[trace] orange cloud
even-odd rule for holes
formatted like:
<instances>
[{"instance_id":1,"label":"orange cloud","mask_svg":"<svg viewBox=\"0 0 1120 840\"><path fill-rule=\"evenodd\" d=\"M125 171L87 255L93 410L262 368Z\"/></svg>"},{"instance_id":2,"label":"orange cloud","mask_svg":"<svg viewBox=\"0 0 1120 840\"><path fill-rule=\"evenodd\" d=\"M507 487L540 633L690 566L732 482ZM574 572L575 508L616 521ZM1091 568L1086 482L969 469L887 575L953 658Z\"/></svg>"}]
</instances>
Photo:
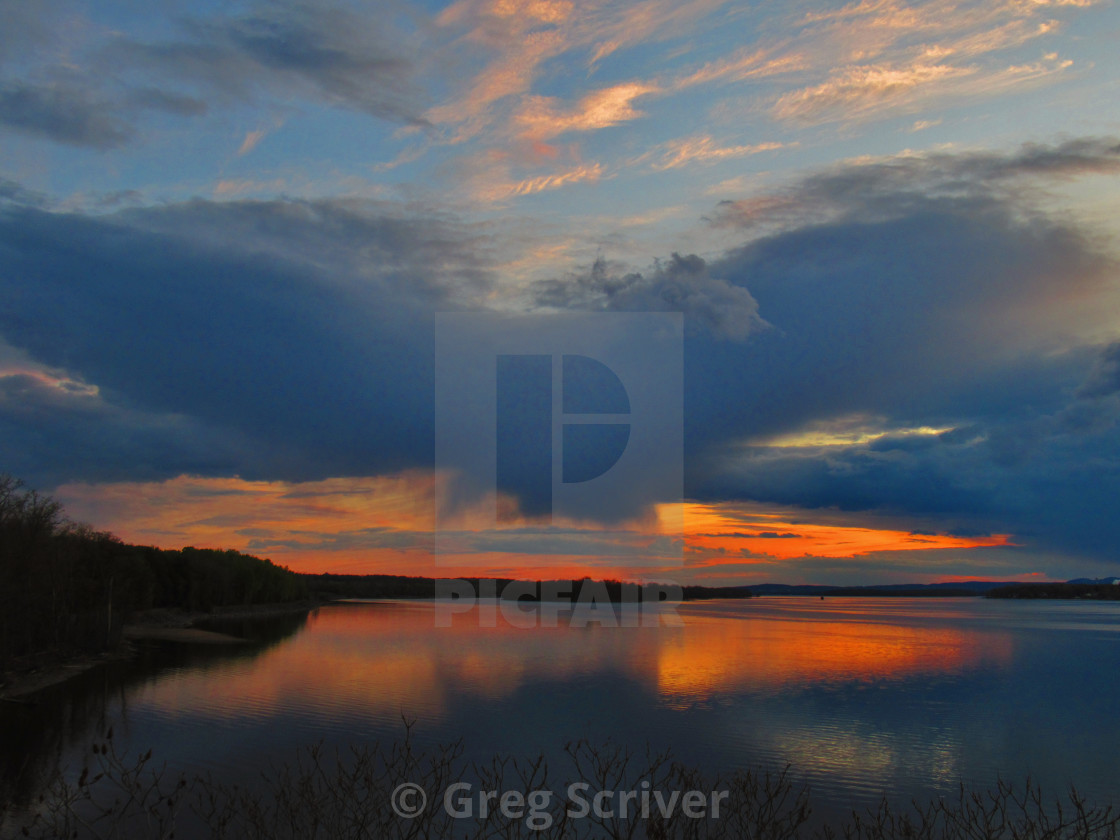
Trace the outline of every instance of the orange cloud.
<instances>
[{"instance_id":1,"label":"orange cloud","mask_svg":"<svg viewBox=\"0 0 1120 840\"><path fill-rule=\"evenodd\" d=\"M230 548L268 558L301 571L334 571L404 573L413 568L428 570L431 565L431 531L435 481L430 474L412 471L390 476L329 479L303 483L183 476L163 482L126 482L106 484L67 484L55 491L71 517L112 531L126 541L165 548L194 547Z\"/></svg>"},{"instance_id":2,"label":"orange cloud","mask_svg":"<svg viewBox=\"0 0 1120 840\"><path fill-rule=\"evenodd\" d=\"M424 116L436 125L456 125L455 142L479 135L499 118L498 103L507 97L530 93L542 64L576 50L589 50L591 67L619 49L688 32L710 13L727 4L727 0L647 0L637 5L579 4L558 0L460 0L441 12L435 21L445 32L458 34L450 46L453 51L469 48L483 51L488 57L481 69L466 79L463 87L446 102L430 109Z\"/></svg>"},{"instance_id":3,"label":"orange cloud","mask_svg":"<svg viewBox=\"0 0 1120 840\"><path fill-rule=\"evenodd\" d=\"M779 560L787 560L810 555L837 558L854 558L874 553L890 551L923 551L939 549L969 549L1012 545L1009 535L1002 534L983 537L961 537L945 534L920 534L905 530L841 525L825 522L814 524L779 513L754 511L747 505L731 502L711 504L688 503L684 511L685 536L691 555L690 566L719 566L733 561L740 564L745 556L760 555Z\"/></svg>"},{"instance_id":4,"label":"orange cloud","mask_svg":"<svg viewBox=\"0 0 1120 840\"><path fill-rule=\"evenodd\" d=\"M72 518L111 530L126 541L172 549L184 546L231 548L267 558L300 571L399 574L445 577L484 576L541 579L599 578L700 580L741 578L750 564L765 563L772 573L783 563L810 556L856 560L869 554L1011 546L1009 536L961 537L945 534L921 534L897 528L804 521L806 517L742 503L690 503L660 506L655 516L608 529L591 522L557 521L550 525L520 519L495 525L492 496L441 521L439 537L433 534L435 505L446 491L446 483L417 470L387 476L342 478L300 483L182 476L165 482L63 485L55 492Z\"/></svg>"},{"instance_id":5,"label":"orange cloud","mask_svg":"<svg viewBox=\"0 0 1120 840\"><path fill-rule=\"evenodd\" d=\"M52 373L42 369L29 366L21 367L0 368L0 380L22 378L29 382L33 382L41 387L53 389L63 395L71 397L97 397L101 394L99 387L65 375Z\"/></svg>"},{"instance_id":6,"label":"orange cloud","mask_svg":"<svg viewBox=\"0 0 1120 840\"><path fill-rule=\"evenodd\" d=\"M519 196L559 188L565 185L587 181L599 181L603 174L603 167L597 163L577 167L563 172L529 178L508 186L509 195Z\"/></svg>"},{"instance_id":7,"label":"orange cloud","mask_svg":"<svg viewBox=\"0 0 1120 840\"><path fill-rule=\"evenodd\" d=\"M892 111L906 113L945 96L988 96L1048 80L1072 67L1073 61L1048 53L1041 61L989 71L977 66L959 66L946 63L930 63L924 58L905 65L874 64L845 67L835 72L824 83L783 94L773 105L773 114L777 119L808 124L836 121L852 122L877 116L882 113Z\"/></svg>"},{"instance_id":8,"label":"orange cloud","mask_svg":"<svg viewBox=\"0 0 1120 840\"><path fill-rule=\"evenodd\" d=\"M601 164L594 162L518 180L512 177L508 166L503 163L494 164L489 170L481 170L475 173L468 183L471 194L476 200L490 202L501 202L514 198L562 188L574 184L585 182L595 183L604 177L605 171Z\"/></svg>"},{"instance_id":9,"label":"orange cloud","mask_svg":"<svg viewBox=\"0 0 1120 840\"><path fill-rule=\"evenodd\" d=\"M554 97L527 97L516 119L524 135L536 139L546 139L571 131L590 131L604 128L641 117L643 113L634 107L633 102L640 97L659 92L659 87L648 83L630 82L594 91L583 97L573 108L564 109Z\"/></svg>"},{"instance_id":10,"label":"orange cloud","mask_svg":"<svg viewBox=\"0 0 1120 840\"><path fill-rule=\"evenodd\" d=\"M329 479L304 483L182 476L168 481L63 485L56 492L71 517L111 531L129 542L166 548L195 547L230 548L267 558L298 571L435 576L489 576L563 579L637 577L664 566L659 521L637 522L616 531L605 531L593 524L559 521L554 530L525 519L494 525L494 497L484 498L442 523L440 554L435 557L434 510L447 485L426 472L408 471L396 475Z\"/></svg>"}]
</instances>

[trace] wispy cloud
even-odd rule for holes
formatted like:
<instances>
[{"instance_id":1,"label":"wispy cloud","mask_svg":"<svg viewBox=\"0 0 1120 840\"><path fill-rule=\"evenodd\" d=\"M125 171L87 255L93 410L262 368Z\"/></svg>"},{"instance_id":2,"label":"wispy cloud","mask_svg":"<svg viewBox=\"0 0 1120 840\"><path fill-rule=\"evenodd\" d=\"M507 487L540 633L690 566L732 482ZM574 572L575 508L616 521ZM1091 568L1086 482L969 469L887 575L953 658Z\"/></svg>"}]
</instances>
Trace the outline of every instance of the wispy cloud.
<instances>
[{"instance_id":1,"label":"wispy cloud","mask_svg":"<svg viewBox=\"0 0 1120 840\"><path fill-rule=\"evenodd\" d=\"M500 118L497 105L511 96L517 109L527 109L530 119L543 108L560 109L556 102L520 101L521 97L530 96L543 64L576 51L590 51L588 63L591 68L620 50L692 31L708 15L727 4L727 0L690 0L682 3L671 0L651 0L633 5L599 3L536 2L516 5L505 0L460 0L439 15L436 22L447 32L459 33L451 45L457 49L474 50L484 62L448 100L428 110L424 116L434 124L454 126L451 137L456 142L478 135ZM594 124L581 128L578 114L598 106L624 114L629 103L607 102L613 97L626 97L623 84L611 93L590 93L586 102L566 117L572 121L566 130L589 130ZM632 86L654 88L653 82L634 82Z\"/></svg>"},{"instance_id":2,"label":"wispy cloud","mask_svg":"<svg viewBox=\"0 0 1120 840\"><path fill-rule=\"evenodd\" d=\"M566 108L554 98L532 97L525 99L515 120L525 136L537 139L547 139L572 131L593 131L642 117L643 113L634 107L634 101L641 97L656 93L660 90L654 85L640 82L630 82L595 91L581 98L573 107Z\"/></svg>"},{"instance_id":3,"label":"wispy cloud","mask_svg":"<svg viewBox=\"0 0 1120 840\"><path fill-rule=\"evenodd\" d=\"M273 194L286 191L289 186L288 180L283 178L264 180L247 178L239 179L220 179L215 186L213 191L215 196L229 198L250 195L256 195Z\"/></svg>"},{"instance_id":4,"label":"wispy cloud","mask_svg":"<svg viewBox=\"0 0 1120 840\"><path fill-rule=\"evenodd\" d=\"M251 152L266 135L267 131L262 129L247 132L237 152L238 156L243 156Z\"/></svg>"},{"instance_id":5,"label":"wispy cloud","mask_svg":"<svg viewBox=\"0 0 1120 840\"><path fill-rule=\"evenodd\" d=\"M1003 93L1015 88L1052 80L1071 65L1071 60L1049 53L1043 59L1015 62L1001 57L1030 42L1058 33L1061 22L1050 17L1063 2L1021 2L971 3L960 0L931 0L909 3L898 0L862 0L844 7L803 15L781 47L759 48L746 57L747 67L772 65L781 69L783 59L800 72L800 85L775 95L771 112L776 119L808 125L834 121L855 122L917 110L935 100L966 99ZM1072 0L1071 6L1091 5L1090 0Z\"/></svg>"},{"instance_id":6,"label":"wispy cloud","mask_svg":"<svg viewBox=\"0 0 1120 840\"><path fill-rule=\"evenodd\" d=\"M96 90L83 83L69 80L59 80L42 84L19 82L0 83L0 124L65 144L105 149L121 146L130 141L134 135L134 130Z\"/></svg>"},{"instance_id":7,"label":"wispy cloud","mask_svg":"<svg viewBox=\"0 0 1120 840\"><path fill-rule=\"evenodd\" d=\"M426 144L419 144L403 150L399 153L391 160L373 165L373 172L385 172L416 161L423 157L428 148Z\"/></svg>"},{"instance_id":8,"label":"wispy cloud","mask_svg":"<svg viewBox=\"0 0 1120 840\"><path fill-rule=\"evenodd\" d=\"M218 99L251 99L257 97L302 98L359 111L394 121L419 124L419 91L411 85L412 63L399 43L394 45L383 26L374 25L370 17L356 14L340 6L313 5L295 0L253 6L247 14L190 21L181 28L178 39L144 40L119 36L103 49L103 58L135 73L146 73L177 86L189 85Z\"/></svg>"},{"instance_id":9,"label":"wispy cloud","mask_svg":"<svg viewBox=\"0 0 1120 840\"><path fill-rule=\"evenodd\" d=\"M590 181L597 181L603 176L603 168L598 162L559 173L540 176L523 180L512 186L511 195L528 195L546 190L558 188L568 184Z\"/></svg>"},{"instance_id":10,"label":"wispy cloud","mask_svg":"<svg viewBox=\"0 0 1120 840\"><path fill-rule=\"evenodd\" d=\"M929 64L924 63L903 67L894 67L879 65L849 67L838 71L823 83L785 94L778 98L772 111L779 120L793 120L801 122L818 122L836 119L854 119L912 98L918 89L976 73L976 68L955 67L945 64Z\"/></svg>"},{"instance_id":11,"label":"wispy cloud","mask_svg":"<svg viewBox=\"0 0 1120 840\"><path fill-rule=\"evenodd\" d=\"M166 23L163 38L149 38L115 28L95 29L79 43L28 58L16 76L0 79L0 124L61 143L104 150L122 147L136 140L141 117L155 113L187 118L205 116L212 108L244 103L307 101L361 112L386 120L422 126L423 94L412 82L413 65L400 33L388 34L388 25L340 6L298 0L252 3L239 14L176 17Z\"/></svg>"},{"instance_id":12,"label":"wispy cloud","mask_svg":"<svg viewBox=\"0 0 1120 840\"><path fill-rule=\"evenodd\" d=\"M823 83L784 94L777 99L771 110L777 119L804 124L815 124L835 121L856 122L885 114L905 113L950 96L962 97L991 96L1052 78L1071 67L1074 62L1051 55L1042 61L987 71L975 65L966 66L918 61L908 65L866 65L846 67L836 71Z\"/></svg>"},{"instance_id":13,"label":"wispy cloud","mask_svg":"<svg viewBox=\"0 0 1120 840\"><path fill-rule=\"evenodd\" d=\"M711 136L703 135L672 141L660 148L643 156L640 161L650 160L651 169L662 171L682 167L692 163L712 163L785 148L788 144L774 141L752 144L721 146Z\"/></svg>"},{"instance_id":14,"label":"wispy cloud","mask_svg":"<svg viewBox=\"0 0 1120 840\"><path fill-rule=\"evenodd\" d=\"M527 196L579 183L599 181L606 176L606 171L602 164L596 162L579 164L568 168L518 179L511 176L508 164L498 162L477 173L467 181L467 188L474 199L487 202L500 203L513 198Z\"/></svg>"},{"instance_id":15,"label":"wispy cloud","mask_svg":"<svg viewBox=\"0 0 1120 840\"><path fill-rule=\"evenodd\" d=\"M687 73L676 80L673 84L674 90L683 90L702 84L739 82L749 79L763 78L805 69L810 65L809 59L798 53L779 54L785 45L774 46L743 51L728 58L709 62L698 69Z\"/></svg>"}]
</instances>

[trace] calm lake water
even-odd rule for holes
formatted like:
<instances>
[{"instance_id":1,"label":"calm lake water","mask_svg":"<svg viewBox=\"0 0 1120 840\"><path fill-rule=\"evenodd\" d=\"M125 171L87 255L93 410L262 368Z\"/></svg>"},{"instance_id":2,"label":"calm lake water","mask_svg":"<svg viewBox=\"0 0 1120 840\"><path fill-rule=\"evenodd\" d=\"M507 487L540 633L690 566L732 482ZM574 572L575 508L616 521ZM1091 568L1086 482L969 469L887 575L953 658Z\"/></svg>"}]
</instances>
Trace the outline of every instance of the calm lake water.
<instances>
[{"instance_id":1,"label":"calm lake water","mask_svg":"<svg viewBox=\"0 0 1120 840\"><path fill-rule=\"evenodd\" d=\"M825 813L866 805L885 793L901 802L955 791L960 782L991 787L999 777L1022 782L1028 774L1056 796L1073 784L1093 802L1120 802L1120 603L990 601L981 599L849 599L763 598L688 604L677 609L685 626L652 628L480 626L477 614L457 616L453 628L436 628L431 602L356 603L325 606L306 616L218 627L256 639L252 644L226 648L147 643L139 660L111 665L43 693L35 708L0 708L4 779L26 793L39 773L54 761L77 763L92 738L110 725L125 748L153 751L172 768L236 779L319 740L330 746L390 739L402 734L402 715L413 720L420 744L435 745L462 738L469 758L484 759L496 753L560 755L564 742L578 738L671 748L677 757L715 773L742 767L780 768L789 763L796 779L811 785L814 808Z\"/></svg>"}]
</instances>

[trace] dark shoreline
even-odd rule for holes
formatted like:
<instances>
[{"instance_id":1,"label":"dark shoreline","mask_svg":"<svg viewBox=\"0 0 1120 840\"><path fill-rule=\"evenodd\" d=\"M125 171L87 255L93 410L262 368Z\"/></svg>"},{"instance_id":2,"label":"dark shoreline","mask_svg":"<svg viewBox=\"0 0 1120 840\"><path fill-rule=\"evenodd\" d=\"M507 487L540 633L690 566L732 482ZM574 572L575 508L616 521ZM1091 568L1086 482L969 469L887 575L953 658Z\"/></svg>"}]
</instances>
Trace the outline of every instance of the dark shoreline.
<instances>
[{"instance_id":1,"label":"dark shoreline","mask_svg":"<svg viewBox=\"0 0 1120 840\"><path fill-rule=\"evenodd\" d=\"M309 612L327 602L318 599L286 603L217 607L208 612L193 611L177 608L157 608L137 613L123 627L121 642L112 649L96 653L56 649L29 656L14 666L0 672L0 703L26 705L34 703L32 696L40 691L108 663L132 659L138 654L135 642L145 640L168 641L195 644L247 644L248 640L199 627L214 619L244 619Z\"/></svg>"}]
</instances>

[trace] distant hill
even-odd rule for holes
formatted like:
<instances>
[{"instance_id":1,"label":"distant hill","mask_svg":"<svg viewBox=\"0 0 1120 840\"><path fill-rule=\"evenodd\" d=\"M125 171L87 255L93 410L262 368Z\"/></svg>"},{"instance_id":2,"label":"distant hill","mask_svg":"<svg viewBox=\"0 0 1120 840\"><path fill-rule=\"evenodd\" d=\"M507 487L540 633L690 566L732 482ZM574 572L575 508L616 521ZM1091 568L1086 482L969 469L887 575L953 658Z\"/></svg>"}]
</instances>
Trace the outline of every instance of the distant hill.
<instances>
[{"instance_id":1,"label":"distant hill","mask_svg":"<svg viewBox=\"0 0 1120 840\"><path fill-rule=\"evenodd\" d=\"M892 584L861 586L802 585L766 584L750 586L751 591L757 596L799 596L864 597L889 596L898 597L958 597L981 596L998 587L1006 586L1007 582L985 581L965 581L928 584Z\"/></svg>"},{"instance_id":2,"label":"distant hill","mask_svg":"<svg viewBox=\"0 0 1120 840\"><path fill-rule=\"evenodd\" d=\"M712 587L698 586L684 586L683 591L684 600L737 599L752 598L755 593L753 587L747 586Z\"/></svg>"},{"instance_id":3,"label":"distant hill","mask_svg":"<svg viewBox=\"0 0 1120 840\"><path fill-rule=\"evenodd\" d=\"M752 592L757 596L792 596L796 595L813 596L824 594L832 591L837 587L824 585L797 585L775 584L760 584L750 586Z\"/></svg>"},{"instance_id":4,"label":"distant hill","mask_svg":"<svg viewBox=\"0 0 1120 840\"><path fill-rule=\"evenodd\" d=\"M1080 583L1073 581L1065 583L1038 583L1016 584L996 588L987 593L987 597L994 598L1023 599L1059 599L1082 600L1120 600L1120 585L1113 583Z\"/></svg>"},{"instance_id":5,"label":"distant hill","mask_svg":"<svg viewBox=\"0 0 1120 840\"><path fill-rule=\"evenodd\" d=\"M1107 584L1112 585L1120 583L1120 577L1109 577L1105 578L1094 579L1080 578L1068 581L1066 582L1071 584L1086 585L1084 584L1097 585Z\"/></svg>"}]
</instances>

